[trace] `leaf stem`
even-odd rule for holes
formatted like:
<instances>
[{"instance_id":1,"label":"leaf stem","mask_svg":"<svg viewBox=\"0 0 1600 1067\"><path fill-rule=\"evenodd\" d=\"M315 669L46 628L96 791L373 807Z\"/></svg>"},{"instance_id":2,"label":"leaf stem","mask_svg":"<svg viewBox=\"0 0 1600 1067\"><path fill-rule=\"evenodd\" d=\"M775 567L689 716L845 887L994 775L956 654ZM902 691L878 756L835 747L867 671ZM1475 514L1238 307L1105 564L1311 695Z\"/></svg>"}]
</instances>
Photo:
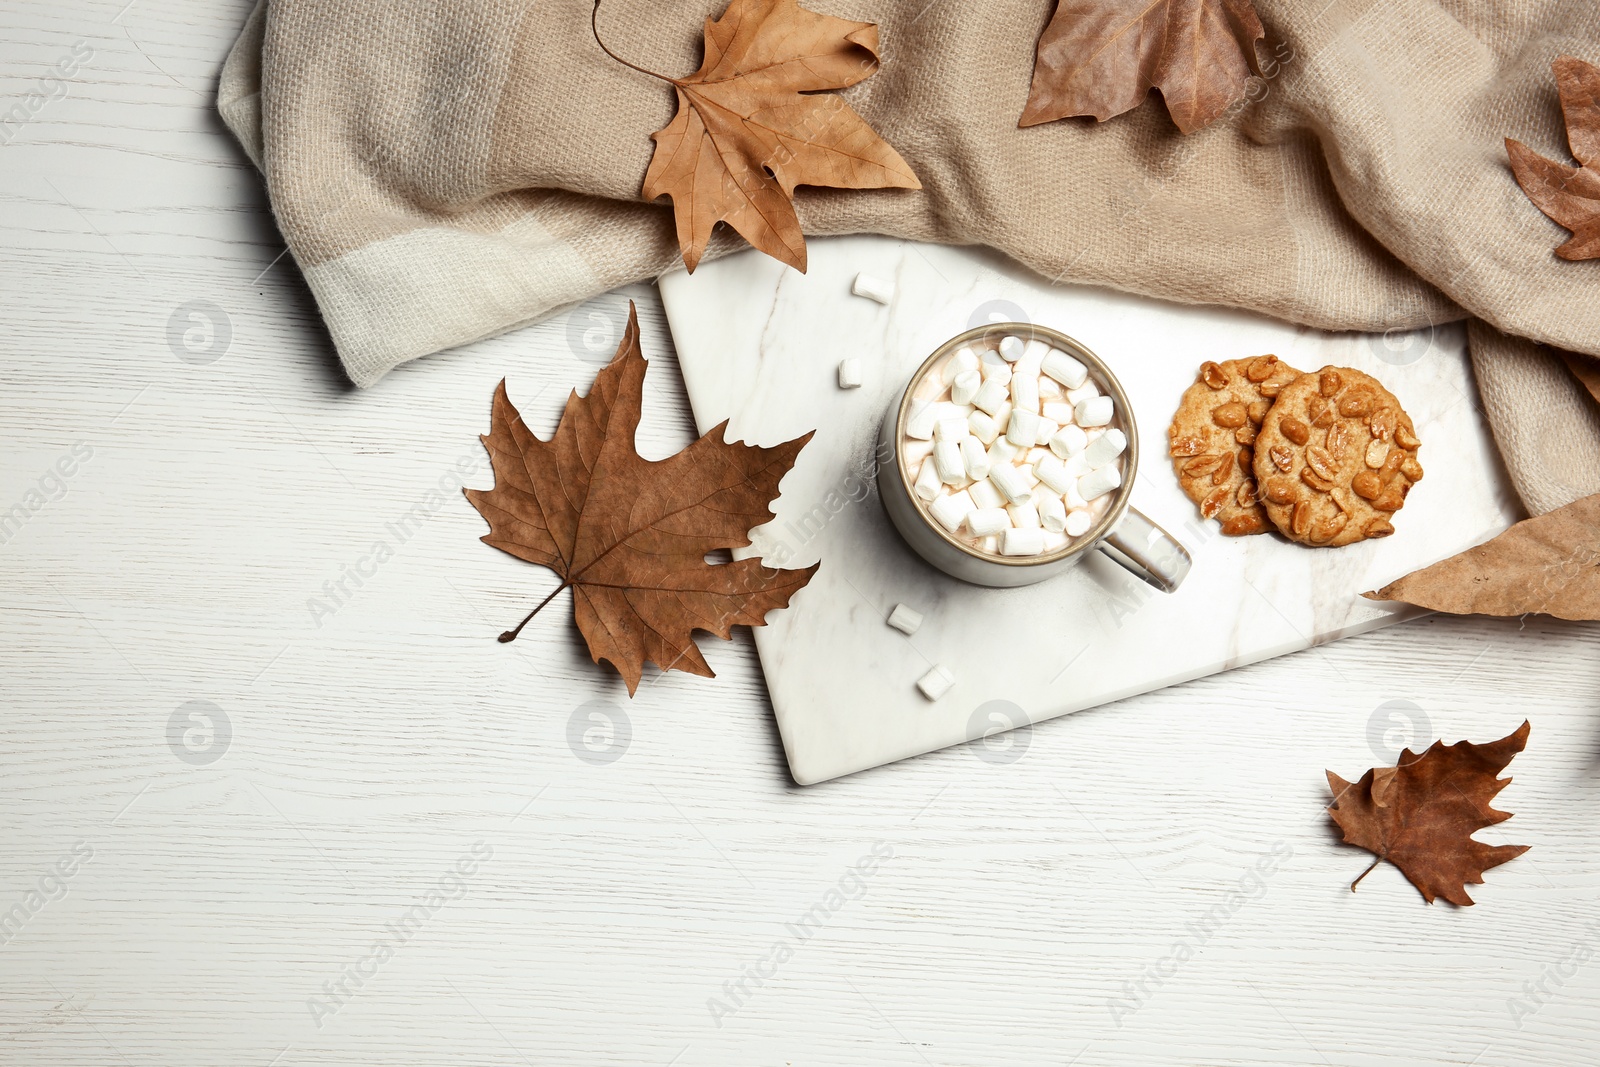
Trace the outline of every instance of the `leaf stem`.
<instances>
[{"instance_id":1,"label":"leaf stem","mask_svg":"<svg viewBox=\"0 0 1600 1067\"><path fill-rule=\"evenodd\" d=\"M563 582L536 606L529 613L514 629L501 634L497 640L501 643L508 643L516 639L522 630L533 618L545 606L557 595L568 587L571 583Z\"/></svg>"},{"instance_id":2,"label":"leaf stem","mask_svg":"<svg viewBox=\"0 0 1600 1067\"><path fill-rule=\"evenodd\" d=\"M1375 858L1371 865L1358 876L1351 885L1351 891L1355 892L1357 885L1384 859L1381 855Z\"/></svg>"},{"instance_id":3,"label":"leaf stem","mask_svg":"<svg viewBox=\"0 0 1600 1067\"><path fill-rule=\"evenodd\" d=\"M596 41L604 52L614 60L634 70L660 80L673 83L674 79L668 77L639 66L622 58L608 47L600 36L597 23L598 13L602 0L595 0L591 18L591 28Z\"/></svg>"}]
</instances>

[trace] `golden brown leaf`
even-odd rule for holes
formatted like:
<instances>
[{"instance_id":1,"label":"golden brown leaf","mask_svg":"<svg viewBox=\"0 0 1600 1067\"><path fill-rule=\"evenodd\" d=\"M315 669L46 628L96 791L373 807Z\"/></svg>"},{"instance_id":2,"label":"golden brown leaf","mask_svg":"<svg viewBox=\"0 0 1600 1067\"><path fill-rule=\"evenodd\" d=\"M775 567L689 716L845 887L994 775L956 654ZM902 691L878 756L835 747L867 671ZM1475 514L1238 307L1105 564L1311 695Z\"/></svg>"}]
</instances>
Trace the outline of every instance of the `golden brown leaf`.
<instances>
[{"instance_id":1,"label":"golden brown leaf","mask_svg":"<svg viewBox=\"0 0 1600 1067\"><path fill-rule=\"evenodd\" d=\"M1560 56L1551 65L1556 77L1571 153L1581 166L1574 168L1539 155L1521 142L1508 138L1505 143L1516 180L1530 200L1548 217L1573 233L1571 238L1554 251L1566 260L1586 260L1600 258L1600 69L1573 56Z\"/></svg>"},{"instance_id":2,"label":"golden brown leaf","mask_svg":"<svg viewBox=\"0 0 1600 1067\"><path fill-rule=\"evenodd\" d=\"M675 86L679 110L668 126L652 135L657 145L642 188L645 199L672 198L683 262L693 272L717 223L726 221L754 247L803 272L806 266L805 242L792 201L797 185L853 189L922 187L908 165L840 96L820 91L845 88L870 77L878 69L878 33L875 24L848 21L806 11L794 0L732 0L720 19L705 21L705 56L699 71L680 79L660 77Z\"/></svg>"},{"instance_id":3,"label":"golden brown leaf","mask_svg":"<svg viewBox=\"0 0 1600 1067\"><path fill-rule=\"evenodd\" d=\"M1091 116L1102 121L1136 107L1153 87L1160 90L1173 121L1185 135L1212 123L1244 95L1246 83L1255 66L1255 42L1265 34L1251 0L1060 0L1054 15L1039 39L1030 96L1018 126L1027 127L1071 116Z\"/></svg>"},{"instance_id":4,"label":"golden brown leaf","mask_svg":"<svg viewBox=\"0 0 1600 1067\"><path fill-rule=\"evenodd\" d=\"M1489 806L1491 801L1511 780L1496 777L1525 746L1531 726L1527 722L1506 738L1479 746L1465 741L1450 746L1438 741L1420 755L1404 749L1395 767L1369 769L1357 783L1349 783L1331 771L1325 772L1335 798L1328 810L1347 842L1371 852L1395 864L1431 904L1437 896L1464 907L1474 903L1465 891L1465 884L1482 884L1484 871L1521 855L1529 846L1482 844L1471 837L1474 832L1512 817Z\"/></svg>"},{"instance_id":5,"label":"golden brown leaf","mask_svg":"<svg viewBox=\"0 0 1600 1067\"><path fill-rule=\"evenodd\" d=\"M634 449L646 364L639 346L636 312L630 307L629 326L612 362L598 374L588 396L570 395L551 441L537 439L509 401L503 380L495 392L490 434L481 438L491 455L496 486L464 492L491 527L483 542L555 572L563 581L528 618L564 588L573 588L575 619L595 662L608 661L623 675L631 695L637 689L645 662L704 676L714 675L693 641L695 629L729 638L732 625L762 625L767 612L784 606L818 569L780 570L753 558L717 565L705 562L707 552L750 545L749 530L772 519L769 503L810 435L770 448L725 442L726 421L677 454L660 462L645 461ZM512 640L522 626L500 637Z\"/></svg>"},{"instance_id":6,"label":"golden brown leaf","mask_svg":"<svg viewBox=\"0 0 1600 1067\"><path fill-rule=\"evenodd\" d=\"M1398 601L1448 613L1511 616L1536 613L1572 620L1600 620L1600 497L1597 493L1555 511L1523 521L1488 542L1406 576L1377 591L1361 594L1368 599Z\"/></svg>"}]
</instances>

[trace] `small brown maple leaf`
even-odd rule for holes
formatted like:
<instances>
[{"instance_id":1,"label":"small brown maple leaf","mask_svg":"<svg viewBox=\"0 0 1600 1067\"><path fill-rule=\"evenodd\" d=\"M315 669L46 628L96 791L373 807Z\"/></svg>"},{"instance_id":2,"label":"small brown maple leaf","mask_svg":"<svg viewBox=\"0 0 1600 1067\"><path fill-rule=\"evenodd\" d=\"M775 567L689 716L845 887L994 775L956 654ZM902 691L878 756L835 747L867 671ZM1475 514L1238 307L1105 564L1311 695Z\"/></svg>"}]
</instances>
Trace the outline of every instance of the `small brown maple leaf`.
<instances>
[{"instance_id":1,"label":"small brown maple leaf","mask_svg":"<svg viewBox=\"0 0 1600 1067\"><path fill-rule=\"evenodd\" d=\"M1209 125L1244 95L1246 83L1255 66L1255 44L1265 33L1251 0L1060 0L1054 15L1039 39L1030 95L1018 126L1027 127L1067 117L1092 116L1100 122L1138 106L1152 88L1159 89L1173 121L1184 135Z\"/></svg>"},{"instance_id":2,"label":"small brown maple leaf","mask_svg":"<svg viewBox=\"0 0 1600 1067\"><path fill-rule=\"evenodd\" d=\"M773 518L769 505L810 435L769 448L725 441L726 421L677 454L658 463L642 459L634 448L646 365L639 344L636 311L630 306L629 324L612 362L599 373L587 397L571 394L552 440L542 441L525 425L500 382L494 397L490 433L481 438L491 456L496 483L491 490L463 490L491 528L481 540L518 558L550 568L562 583L501 641L510 641L562 589L573 588L575 620L595 662L608 661L623 675L631 695L637 690L645 661L703 676L714 676L691 636L700 629L728 639L733 625L762 625L767 612L785 606L818 569L785 570L768 567L757 557L714 565L704 560L709 551L750 545L749 530Z\"/></svg>"},{"instance_id":3,"label":"small brown maple leaf","mask_svg":"<svg viewBox=\"0 0 1600 1067\"><path fill-rule=\"evenodd\" d=\"M1542 156L1519 141L1507 138L1505 143L1516 180L1530 200L1550 219L1572 232L1572 237L1554 251L1558 257L1574 261L1600 258L1600 69L1573 56L1561 56L1552 62L1572 156L1581 164L1577 169Z\"/></svg>"},{"instance_id":4,"label":"small brown maple leaf","mask_svg":"<svg viewBox=\"0 0 1600 1067\"><path fill-rule=\"evenodd\" d=\"M1477 746L1465 741L1449 746L1437 741L1420 755L1404 749L1396 766L1370 769L1356 784L1349 783L1331 771L1325 773L1336 800L1327 809L1348 842L1374 853L1378 859L1352 883L1352 889L1383 859L1394 863L1431 904L1437 896L1464 907L1474 903L1465 891L1465 884L1483 884L1483 872L1527 852L1528 846L1486 845L1471 838L1475 831L1505 821L1513 816L1489 807L1489 803L1511 780L1496 777L1526 745L1531 727L1526 720L1518 730L1500 740Z\"/></svg>"},{"instance_id":5,"label":"small brown maple leaf","mask_svg":"<svg viewBox=\"0 0 1600 1067\"><path fill-rule=\"evenodd\" d=\"M819 91L845 88L866 79L878 70L878 27L821 15L802 9L795 0L732 0L719 20L706 19L703 63L695 73L678 80L646 70L615 55L598 37L596 0L593 21L599 46L620 63L674 85L679 109L669 125L652 135L657 145L643 185L644 199L672 198L681 253L688 270L694 271L718 222L727 222L754 247L803 272L806 268L806 246L792 200L798 185L854 189L922 187L908 165L840 96Z\"/></svg>"}]
</instances>

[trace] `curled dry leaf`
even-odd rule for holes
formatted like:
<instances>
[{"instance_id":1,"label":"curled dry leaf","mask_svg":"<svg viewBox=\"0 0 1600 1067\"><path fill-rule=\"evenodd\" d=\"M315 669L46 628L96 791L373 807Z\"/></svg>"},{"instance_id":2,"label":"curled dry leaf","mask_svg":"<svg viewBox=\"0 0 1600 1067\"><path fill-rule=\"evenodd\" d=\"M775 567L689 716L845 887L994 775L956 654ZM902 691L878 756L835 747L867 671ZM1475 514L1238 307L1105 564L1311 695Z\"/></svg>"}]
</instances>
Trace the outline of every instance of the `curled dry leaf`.
<instances>
[{"instance_id":1,"label":"curled dry leaf","mask_svg":"<svg viewBox=\"0 0 1600 1067\"><path fill-rule=\"evenodd\" d=\"M720 19L705 21L705 55L700 69L684 78L668 78L626 62L602 45L618 61L674 85L679 109L669 125L652 136L657 145L642 188L645 199L672 198L681 253L690 272L696 269L716 223L726 221L754 247L803 272L806 266L805 242L792 201L797 185L855 189L922 187L908 165L840 96L819 91L845 88L866 79L878 70L878 27L822 15L801 8L795 0L732 0Z\"/></svg>"},{"instance_id":2,"label":"curled dry leaf","mask_svg":"<svg viewBox=\"0 0 1600 1067\"><path fill-rule=\"evenodd\" d=\"M1185 135L1212 123L1245 94L1246 83L1255 66L1255 44L1265 33L1251 0L1060 0L1054 15L1039 39L1030 95L1018 125L1025 127L1073 116L1090 116L1102 121L1136 107L1153 87L1160 90L1173 121Z\"/></svg>"},{"instance_id":3,"label":"curled dry leaf","mask_svg":"<svg viewBox=\"0 0 1600 1067\"><path fill-rule=\"evenodd\" d=\"M707 677L714 675L693 641L695 629L729 638L732 625L762 625L767 612L785 606L818 569L786 570L768 567L758 557L712 565L704 560L709 551L750 545L749 530L773 518L769 505L810 435L769 448L725 441L726 421L677 454L660 462L645 461L634 449L646 364L639 346L636 312L630 307L629 324L612 362L598 374L587 397L571 394L552 440L542 441L529 430L499 384L494 397L490 434L481 438L491 455L496 484L489 490L466 489L464 494L491 526L483 542L556 572L562 583L501 641L509 641L562 589L573 588L575 619L595 662L610 661L635 693L646 662Z\"/></svg>"},{"instance_id":4,"label":"curled dry leaf","mask_svg":"<svg viewBox=\"0 0 1600 1067\"><path fill-rule=\"evenodd\" d=\"M1368 599L1398 601L1448 613L1511 616L1536 613L1572 620L1600 620L1600 497L1599 493L1538 517L1519 522L1492 540L1406 576L1376 591L1362 594Z\"/></svg>"},{"instance_id":5,"label":"curled dry leaf","mask_svg":"<svg viewBox=\"0 0 1600 1067\"><path fill-rule=\"evenodd\" d=\"M1431 904L1437 896L1464 907L1474 903L1465 891L1465 884L1482 884L1484 871L1521 855L1529 846L1484 844L1471 838L1474 831L1506 821L1512 815L1490 807L1490 802L1511 780L1496 777L1525 746L1531 726L1525 721L1517 731L1497 741L1477 746L1465 741L1452 745L1436 742L1420 755L1404 749L1396 766L1369 769L1357 783L1347 782L1331 771L1325 772L1335 798L1328 810L1346 840L1377 855L1372 867L1386 859L1395 864Z\"/></svg>"},{"instance_id":6,"label":"curled dry leaf","mask_svg":"<svg viewBox=\"0 0 1600 1067\"><path fill-rule=\"evenodd\" d=\"M1552 64L1557 83L1571 153L1581 166L1574 168L1540 155L1520 142L1508 137L1505 143L1516 180L1530 200L1548 217L1573 233L1571 238L1555 250L1557 256L1569 260L1600 259L1600 68L1572 56L1560 56Z\"/></svg>"}]
</instances>

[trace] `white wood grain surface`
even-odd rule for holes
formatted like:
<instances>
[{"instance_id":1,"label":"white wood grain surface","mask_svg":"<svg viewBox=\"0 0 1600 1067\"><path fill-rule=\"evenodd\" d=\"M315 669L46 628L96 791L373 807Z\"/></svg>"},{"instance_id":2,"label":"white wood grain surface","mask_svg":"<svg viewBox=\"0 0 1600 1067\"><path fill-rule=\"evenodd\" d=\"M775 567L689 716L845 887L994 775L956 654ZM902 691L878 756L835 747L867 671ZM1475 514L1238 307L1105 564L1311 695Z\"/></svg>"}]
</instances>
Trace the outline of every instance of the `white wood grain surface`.
<instances>
[{"instance_id":1,"label":"white wood grain surface","mask_svg":"<svg viewBox=\"0 0 1600 1067\"><path fill-rule=\"evenodd\" d=\"M94 56L0 148L1 510L40 503L0 546L0 1061L8 1065L863 1064L1541 1065L1594 1063L1600 990L1597 854L1600 665L1594 625L1434 618L1059 720L979 749L959 748L807 790L788 782L749 636L705 645L718 679L649 676L637 699L587 659L564 610L542 616L514 646L493 641L554 579L477 542L484 525L459 496L458 460L488 485L480 448L493 384L504 375L531 423L547 432L569 388L585 389L597 366L564 318L403 368L369 393L349 390L274 229L259 183L208 105L217 67L248 7L246 0L0 1L0 117L82 41ZM1531 717L1534 733L1501 803L1518 817L1482 836L1535 846L1474 890L1477 908L1430 907L1388 866L1348 892L1367 856L1338 842L1324 814L1324 767L1352 777L1381 759L1390 701L1410 701L1426 735L1490 740ZM656 297L637 288L650 371L642 450L665 456L690 439L690 420ZM187 363L219 337L174 311L198 300L220 308L232 338L213 363ZM232 739L200 729L169 741L169 722L191 700L221 708ZM335 611L313 614L307 602L358 564L368 574ZM1248 872L1276 847L1282 860L1258 885ZM625 708L629 738L597 724Z\"/></svg>"}]
</instances>

